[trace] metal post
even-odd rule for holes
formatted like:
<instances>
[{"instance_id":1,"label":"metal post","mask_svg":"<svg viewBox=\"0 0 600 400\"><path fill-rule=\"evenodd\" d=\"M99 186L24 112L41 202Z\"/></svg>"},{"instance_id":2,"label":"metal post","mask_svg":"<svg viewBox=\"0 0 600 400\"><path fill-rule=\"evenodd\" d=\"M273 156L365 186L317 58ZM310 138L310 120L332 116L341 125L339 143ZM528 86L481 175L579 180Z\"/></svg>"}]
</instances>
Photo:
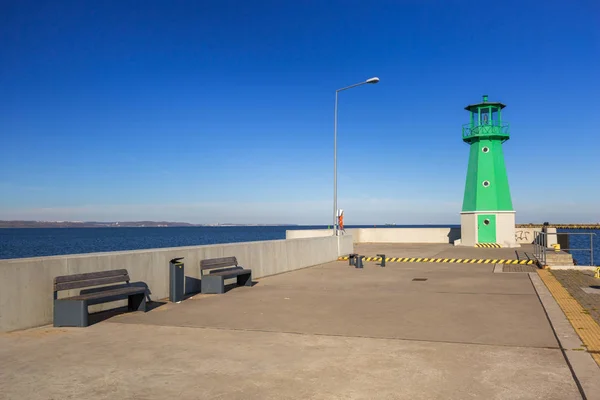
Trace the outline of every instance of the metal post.
<instances>
[{"instance_id":1,"label":"metal post","mask_svg":"<svg viewBox=\"0 0 600 400\"><path fill-rule=\"evenodd\" d=\"M544 256L543 257L544 261L544 265L546 265L547 261L547 256L548 240L547 233L543 233L544 242L543 251Z\"/></svg>"},{"instance_id":2,"label":"metal post","mask_svg":"<svg viewBox=\"0 0 600 400\"><path fill-rule=\"evenodd\" d=\"M335 104L334 113L334 184L333 217L333 235L337 236L338 234L337 207L337 121L338 99L338 92L366 84L375 84L379 82L379 78L374 77L361 82L336 90Z\"/></svg>"},{"instance_id":3,"label":"metal post","mask_svg":"<svg viewBox=\"0 0 600 400\"><path fill-rule=\"evenodd\" d=\"M334 121L334 190L333 213L333 235L337 236L337 190L337 120L338 98L338 91L336 91L335 98Z\"/></svg>"},{"instance_id":4,"label":"metal post","mask_svg":"<svg viewBox=\"0 0 600 400\"><path fill-rule=\"evenodd\" d=\"M538 256L538 260L539 259L541 264L544 265L544 261L542 251L542 233L540 232L536 232L537 239L536 244Z\"/></svg>"},{"instance_id":5,"label":"metal post","mask_svg":"<svg viewBox=\"0 0 600 400\"><path fill-rule=\"evenodd\" d=\"M351 254L349 254L349 259L348 257L349 263L350 266L355 265L355 262L357 254L353 253Z\"/></svg>"},{"instance_id":6,"label":"metal post","mask_svg":"<svg viewBox=\"0 0 600 400\"><path fill-rule=\"evenodd\" d=\"M544 265L546 264L545 255L545 250L544 240L545 240L543 232L540 232L540 255L542 262L543 266Z\"/></svg>"},{"instance_id":7,"label":"metal post","mask_svg":"<svg viewBox=\"0 0 600 400\"><path fill-rule=\"evenodd\" d=\"M593 266L594 266L594 260L593 239L594 233L591 233L590 236L590 265Z\"/></svg>"},{"instance_id":8,"label":"metal post","mask_svg":"<svg viewBox=\"0 0 600 400\"><path fill-rule=\"evenodd\" d=\"M539 253L539 236L538 232L536 232L534 233L535 247L535 252L537 257L540 258L541 258L541 255Z\"/></svg>"}]
</instances>

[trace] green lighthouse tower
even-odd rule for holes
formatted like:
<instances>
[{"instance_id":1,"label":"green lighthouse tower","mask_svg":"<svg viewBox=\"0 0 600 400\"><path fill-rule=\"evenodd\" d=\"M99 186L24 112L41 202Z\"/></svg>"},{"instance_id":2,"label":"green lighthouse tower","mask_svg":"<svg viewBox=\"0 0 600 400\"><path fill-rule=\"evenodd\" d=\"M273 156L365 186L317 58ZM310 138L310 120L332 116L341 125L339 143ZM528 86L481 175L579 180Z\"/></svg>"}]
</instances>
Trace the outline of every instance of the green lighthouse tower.
<instances>
[{"instance_id":1,"label":"green lighthouse tower","mask_svg":"<svg viewBox=\"0 0 600 400\"><path fill-rule=\"evenodd\" d=\"M502 146L509 138L509 125L502 120L502 110L506 106L498 102L488 102L488 96L484 95L481 103L469 105L464 108L470 113L470 123L463 125L462 138L470 147L469 160L461 216L461 245L470 246L481 244L493 244L505 247L517 247L515 239L515 212L513 208Z\"/></svg>"}]
</instances>

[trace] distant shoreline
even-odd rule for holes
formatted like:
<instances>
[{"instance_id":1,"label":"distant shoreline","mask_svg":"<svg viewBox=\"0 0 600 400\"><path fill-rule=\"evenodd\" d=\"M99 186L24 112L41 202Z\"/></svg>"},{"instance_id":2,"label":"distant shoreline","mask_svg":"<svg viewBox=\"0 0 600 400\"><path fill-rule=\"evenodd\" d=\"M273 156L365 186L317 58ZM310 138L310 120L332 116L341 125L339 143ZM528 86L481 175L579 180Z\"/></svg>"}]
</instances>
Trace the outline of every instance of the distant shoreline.
<instances>
[{"instance_id":1,"label":"distant shoreline","mask_svg":"<svg viewBox=\"0 0 600 400\"><path fill-rule=\"evenodd\" d=\"M21 228L25 229L30 228L128 228L159 227L229 227L252 226L298 226L298 224L236 224L232 223L214 224L196 224L177 222L157 221L137 221L115 222L103 222L87 221L83 222L75 221L0 221L0 228Z\"/></svg>"},{"instance_id":2,"label":"distant shoreline","mask_svg":"<svg viewBox=\"0 0 600 400\"><path fill-rule=\"evenodd\" d=\"M32 221L16 220L6 221L0 220L0 229L63 228L132 228L185 227L281 227L301 227L305 226L313 228L322 227L322 229L331 228L331 225L295 224L242 224L230 223L208 224L196 224L181 222L157 221L140 221L108 222L86 221L81 222L77 221ZM391 224L387 224L351 225L347 225L348 228L357 227L403 228L411 228L420 227L424 228L445 227L460 228L460 224ZM577 224L549 224L549 227L563 229L585 229L600 230L600 224L596 223L581 223ZM544 224L528 223L516 224L516 228L540 228Z\"/></svg>"}]
</instances>

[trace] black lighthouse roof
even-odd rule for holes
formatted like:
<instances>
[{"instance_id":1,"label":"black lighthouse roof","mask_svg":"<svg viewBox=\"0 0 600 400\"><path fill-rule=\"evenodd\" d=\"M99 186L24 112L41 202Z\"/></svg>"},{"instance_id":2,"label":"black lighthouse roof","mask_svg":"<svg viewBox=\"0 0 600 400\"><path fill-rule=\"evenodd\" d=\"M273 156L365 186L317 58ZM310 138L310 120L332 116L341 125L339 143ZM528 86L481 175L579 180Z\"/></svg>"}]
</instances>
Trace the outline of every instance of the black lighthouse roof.
<instances>
[{"instance_id":1,"label":"black lighthouse roof","mask_svg":"<svg viewBox=\"0 0 600 400\"><path fill-rule=\"evenodd\" d=\"M486 106L495 106L501 108L499 109L503 109L506 105L502 103L498 102L489 102L487 101L488 97L488 95L483 95L483 100L481 103L473 104L469 105L465 107L465 110L471 111L475 110L479 107Z\"/></svg>"}]
</instances>

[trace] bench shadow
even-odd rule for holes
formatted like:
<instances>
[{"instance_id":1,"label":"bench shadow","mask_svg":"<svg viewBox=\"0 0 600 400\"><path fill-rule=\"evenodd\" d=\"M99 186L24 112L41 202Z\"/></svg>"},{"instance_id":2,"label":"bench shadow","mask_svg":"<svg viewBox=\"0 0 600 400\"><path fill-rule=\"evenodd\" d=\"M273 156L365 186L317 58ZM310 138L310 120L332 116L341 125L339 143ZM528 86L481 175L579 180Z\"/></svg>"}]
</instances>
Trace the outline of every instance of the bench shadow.
<instances>
[{"instance_id":1,"label":"bench shadow","mask_svg":"<svg viewBox=\"0 0 600 400\"><path fill-rule=\"evenodd\" d=\"M146 306L147 312L155 309L167 303L166 302L158 301L154 301L149 297L152 293L146 282L130 282L130 285L125 284L111 285L81 290L80 295L99 292L112 289L117 289L125 287L141 287L146 289ZM88 317L88 321L90 326L106 320L118 315L125 314L131 312L126 305L106 310L90 313ZM123 300L127 301L128 297L127 295L111 296L106 300L96 302L92 301L89 301L89 305L91 305Z\"/></svg>"},{"instance_id":2,"label":"bench shadow","mask_svg":"<svg viewBox=\"0 0 600 400\"><path fill-rule=\"evenodd\" d=\"M183 300L186 300L196 295L202 295L200 283L201 281L195 278L190 278L197 281L198 281L198 286L194 286L195 290L191 291L188 291L187 280L188 277L186 277L186 291L184 295ZM225 294L229 291L239 287L244 287L242 286L238 286L236 282L234 282L224 285ZM251 286L252 287L253 287L259 283L256 281L252 281Z\"/></svg>"},{"instance_id":3,"label":"bench shadow","mask_svg":"<svg viewBox=\"0 0 600 400\"><path fill-rule=\"evenodd\" d=\"M192 296L201 292L201 280L193 277L187 276L185 276L184 289L184 299L188 298Z\"/></svg>"},{"instance_id":4,"label":"bench shadow","mask_svg":"<svg viewBox=\"0 0 600 400\"><path fill-rule=\"evenodd\" d=\"M89 314L88 319L89 326L93 325L100 322L105 321L113 317L124 314L131 313L127 306L121 306L123 307L118 307L108 310L101 311ZM146 303L147 312L158 308L168 303L167 302L157 301L151 301Z\"/></svg>"},{"instance_id":5,"label":"bench shadow","mask_svg":"<svg viewBox=\"0 0 600 400\"><path fill-rule=\"evenodd\" d=\"M183 299L184 300L188 299L198 294L202 294L201 289L201 280L193 277L185 276L185 293ZM237 287L237 283L233 282L225 285L225 293ZM255 286L258 282L252 280L251 287ZM236 280L233 277L232 280Z\"/></svg>"},{"instance_id":6,"label":"bench shadow","mask_svg":"<svg viewBox=\"0 0 600 400\"><path fill-rule=\"evenodd\" d=\"M233 283L226 284L224 287L226 293L237 288L241 288L245 286L238 286L237 283L233 282ZM253 287L259 283L253 280L250 287Z\"/></svg>"}]
</instances>

